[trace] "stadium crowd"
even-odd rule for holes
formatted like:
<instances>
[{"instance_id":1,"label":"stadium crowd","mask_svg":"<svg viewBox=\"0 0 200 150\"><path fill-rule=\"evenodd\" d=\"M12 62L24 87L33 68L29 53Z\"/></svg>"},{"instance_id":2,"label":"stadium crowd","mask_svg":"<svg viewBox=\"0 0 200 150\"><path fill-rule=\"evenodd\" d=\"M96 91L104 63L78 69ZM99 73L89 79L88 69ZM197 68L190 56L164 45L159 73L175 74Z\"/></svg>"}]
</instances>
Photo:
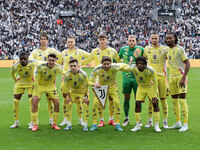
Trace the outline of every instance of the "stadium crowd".
<instances>
[{"instance_id":1,"label":"stadium crowd","mask_svg":"<svg viewBox=\"0 0 200 150\"><path fill-rule=\"evenodd\" d=\"M164 36L168 29L177 33L179 40L179 44L185 48L189 58L200 58L200 4L199 0L182 0L181 2L182 8L180 17L173 22L169 22L168 28L164 26L159 20L152 20L152 12L154 0L143 0L133 1L129 0L125 1L117 0L104 0L100 1L96 0L87 1L87 0L82 1L78 0L73 1L69 0L65 2L63 1L48 0L38 1L40 0L0 0L0 6L1 10L0 15L0 33L1 37L0 42L0 59L16 59L19 52L24 51L30 52L31 51L39 46L39 36L42 31L46 31L49 35L49 46L58 49L60 52L66 48L66 37L70 35L75 35L77 40L77 46L89 52L98 45L97 38L99 32L104 31L108 36L110 41L109 45L113 47L119 51L120 48L126 44L127 37L129 33L137 35L138 46L139 45L144 47L149 44L149 36L155 28L160 33L161 39L161 43L164 43ZM62 18L62 24L55 22L58 18L58 12L64 8L76 11L78 17ZM177 4L177 0L169 3L169 5L167 0L164 4L162 0L155 0L157 7L173 6L174 8Z\"/></svg>"}]
</instances>

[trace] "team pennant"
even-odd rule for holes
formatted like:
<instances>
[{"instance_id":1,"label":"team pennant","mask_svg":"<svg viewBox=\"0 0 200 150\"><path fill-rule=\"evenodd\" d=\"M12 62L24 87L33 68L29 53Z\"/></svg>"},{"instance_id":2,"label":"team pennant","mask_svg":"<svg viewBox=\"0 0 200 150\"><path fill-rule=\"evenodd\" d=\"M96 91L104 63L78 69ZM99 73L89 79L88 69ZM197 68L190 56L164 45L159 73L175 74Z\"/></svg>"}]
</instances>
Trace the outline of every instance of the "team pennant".
<instances>
[{"instance_id":1,"label":"team pennant","mask_svg":"<svg viewBox=\"0 0 200 150\"><path fill-rule=\"evenodd\" d=\"M107 85L103 86L100 87L102 88L97 88L93 87L92 89L100 103L103 108L104 109L105 109L107 97L108 89L109 86Z\"/></svg>"}]
</instances>

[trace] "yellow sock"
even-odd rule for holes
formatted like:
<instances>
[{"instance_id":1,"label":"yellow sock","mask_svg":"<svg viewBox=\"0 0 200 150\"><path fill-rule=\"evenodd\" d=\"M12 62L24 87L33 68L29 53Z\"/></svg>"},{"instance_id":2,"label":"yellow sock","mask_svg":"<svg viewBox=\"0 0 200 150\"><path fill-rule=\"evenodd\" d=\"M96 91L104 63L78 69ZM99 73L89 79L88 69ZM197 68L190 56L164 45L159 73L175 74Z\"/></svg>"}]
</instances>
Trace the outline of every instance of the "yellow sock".
<instances>
[{"instance_id":1,"label":"yellow sock","mask_svg":"<svg viewBox=\"0 0 200 150\"><path fill-rule=\"evenodd\" d=\"M136 123L139 123L140 121L140 117L141 113L139 112L140 113L135 112L135 115Z\"/></svg>"},{"instance_id":2,"label":"yellow sock","mask_svg":"<svg viewBox=\"0 0 200 150\"><path fill-rule=\"evenodd\" d=\"M93 104L92 112L93 124L97 124L98 117L98 113L99 103L96 97L94 97Z\"/></svg>"},{"instance_id":3,"label":"yellow sock","mask_svg":"<svg viewBox=\"0 0 200 150\"><path fill-rule=\"evenodd\" d=\"M176 118L176 122L179 122L181 120L180 115L180 107L179 100L177 99L172 99L174 111Z\"/></svg>"},{"instance_id":4,"label":"yellow sock","mask_svg":"<svg viewBox=\"0 0 200 150\"><path fill-rule=\"evenodd\" d=\"M161 100L162 107L163 119L167 119L168 117L168 106L166 98L165 100Z\"/></svg>"},{"instance_id":5,"label":"yellow sock","mask_svg":"<svg viewBox=\"0 0 200 150\"><path fill-rule=\"evenodd\" d=\"M21 100L15 99L14 100L13 106L14 114L14 118L15 120L19 120L19 101Z\"/></svg>"},{"instance_id":6,"label":"yellow sock","mask_svg":"<svg viewBox=\"0 0 200 150\"><path fill-rule=\"evenodd\" d=\"M148 107L148 114L149 118L152 118L153 116L153 104L150 100L149 102Z\"/></svg>"},{"instance_id":7,"label":"yellow sock","mask_svg":"<svg viewBox=\"0 0 200 150\"><path fill-rule=\"evenodd\" d=\"M59 112L55 112L54 110L53 115L53 124L56 124L58 120Z\"/></svg>"},{"instance_id":8,"label":"yellow sock","mask_svg":"<svg viewBox=\"0 0 200 150\"><path fill-rule=\"evenodd\" d=\"M53 102L51 100L47 100L48 104L49 118L52 119L53 117L53 110L54 112Z\"/></svg>"},{"instance_id":9,"label":"yellow sock","mask_svg":"<svg viewBox=\"0 0 200 150\"><path fill-rule=\"evenodd\" d=\"M113 117L114 113L114 108L113 101L109 101L109 117Z\"/></svg>"},{"instance_id":10,"label":"yellow sock","mask_svg":"<svg viewBox=\"0 0 200 150\"><path fill-rule=\"evenodd\" d=\"M161 112L154 112L154 119L155 123L159 123L160 113Z\"/></svg>"},{"instance_id":11,"label":"yellow sock","mask_svg":"<svg viewBox=\"0 0 200 150\"><path fill-rule=\"evenodd\" d=\"M89 116L89 106L87 104L83 103L84 115L84 122L88 122Z\"/></svg>"},{"instance_id":12,"label":"yellow sock","mask_svg":"<svg viewBox=\"0 0 200 150\"><path fill-rule=\"evenodd\" d=\"M67 105L66 110L66 115L67 121L70 121L71 123L72 113L72 108L73 102L70 101Z\"/></svg>"},{"instance_id":13,"label":"yellow sock","mask_svg":"<svg viewBox=\"0 0 200 150\"><path fill-rule=\"evenodd\" d=\"M34 125L37 125L38 121L37 123L38 117L38 112L33 113L32 111L31 116L31 120L33 121Z\"/></svg>"},{"instance_id":14,"label":"yellow sock","mask_svg":"<svg viewBox=\"0 0 200 150\"><path fill-rule=\"evenodd\" d=\"M180 99L180 100L182 111L184 123L187 123L188 121L188 106L186 100L187 99Z\"/></svg>"},{"instance_id":15,"label":"yellow sock","mask_svg":"<svg viewBox=\"0 0 200 150\"><path fill-rule=\"evenodd\" d=\"M67 104L65 102L63 102L63 116L64 116L64 118L66 118L66 111L68 110L66 109L67 108ZM65 101L65 100L64 100Z\"/></svg>"}]
</instances>

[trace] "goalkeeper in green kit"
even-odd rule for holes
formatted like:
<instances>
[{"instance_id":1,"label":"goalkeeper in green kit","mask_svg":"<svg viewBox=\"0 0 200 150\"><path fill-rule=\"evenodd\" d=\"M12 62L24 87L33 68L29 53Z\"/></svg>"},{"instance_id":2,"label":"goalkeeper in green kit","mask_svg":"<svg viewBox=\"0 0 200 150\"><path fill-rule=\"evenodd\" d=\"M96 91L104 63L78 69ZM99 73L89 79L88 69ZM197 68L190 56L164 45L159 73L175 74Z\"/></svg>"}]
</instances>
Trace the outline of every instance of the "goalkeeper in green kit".
<instances>
[{"instance_id":1,"label":"goalkeeper in green kit","mask_svg":"<svg viewBox=\"0 0 200 150\"><path fill-rule=\"evenodd\" d=\"M127 126L129 123L129 114L130 102L130 98L132 90L133 89L135 96L136 94L138 84L137 83L134 74L131 72L124 72L122 73L123 77L123 87L124 101L124 105L125 119L122 126ZM131 65L135 64L136 58L143 55L144 49L141 47L136 45L136 37L133 35L129 35L128 38L128 46L123 47L120 49L119 56L123 61L123 63L125 63L129 65ZM141 122L140 125L142 126Z\"/></svg>"}]
</instances>

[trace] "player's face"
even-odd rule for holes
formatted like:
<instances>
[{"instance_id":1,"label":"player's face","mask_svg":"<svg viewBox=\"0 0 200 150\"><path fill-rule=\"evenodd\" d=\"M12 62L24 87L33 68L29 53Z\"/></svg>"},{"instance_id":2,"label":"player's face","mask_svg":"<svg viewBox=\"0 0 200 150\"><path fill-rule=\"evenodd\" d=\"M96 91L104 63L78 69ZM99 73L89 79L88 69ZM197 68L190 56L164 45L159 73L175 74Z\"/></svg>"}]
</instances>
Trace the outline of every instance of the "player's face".
<instances>
[{"instance_id":1,"label":"player's face","mask_svg":"<svg viewBox=\"0 0 200 150\"><path fill-rule=\"evenodd\" d=\"M130 48L134 48L136 44L136 38L133 36L129 36L128 39L128 44Z\"/></svg>"},{"instance_id":2,"label":"player's face","mask_svg":"<svg viewBox=\"0 0 200 150\"><path fill-rule=\"evenodd\" d=\"M107 44L107 39L105 38L99 38L99 42L100 46L106 46Z\"/></svg>"},{"instance_id":3,"label":"player's face","mask_svg":"<svg viewBox=\"0 0 200 150\"><path fill-rule=\"evenodd\" d=\"M22 66L26 66L28 63L28 56L22 56L18 59L20 59L20 63Z\"/></svg>"},{"instance_id":4,"label":"player's face","mask_svg":"<svg viewBox=\"0 0 200 150\"><path fill-rule=\"evenodd\" d=\"M46 37L41 37L40 42L41 46L47 46L48 40Z\"/></svg>"},{"instance_id":5,"label":"player's face","mask_svg":"<svg viewBox=\"0 0 200 150\"><path fill-rule=\"evenodd\" d=\"M104 61L102 64L102 68L106 71L108 71L109 70L111 66L111 62L109 61Z\"/></svg>"},{"instance_id":6,"label":"player's face","mask_svg":"<svg viewBox=\"0 0 200 150\"><path fill-rule=\"evenodd\" d=\"M139 71L141 72L146 68L146 64L142 61L137 61L136 65Z\"/></svg>"},{"instance_id":7,"label":"player's face","mask_svg":"<svg viewBox=\"0 0 200 150\"><path fill-rule=\"evenodd\" d=\"M76 43L75 44L75 39L71 38L68 38L67 41L67 45L69 49L75 48L74 47Z\"/></svg>"},{"instance_id":8,"label":"player's face","mask_svg":"<svg viewBox=\"0 0 200 150\"><path fill-rule=\"evenodd\" d=\"M151 41L152 45L156 45L155 46L159 44L159 38L158 34L152 34L151 37Z\"/></svg>"},{"instance_id":9,"label":"player's face","mask_svg":"<svg viewBox=\"0 0 200 150\"><path fill-rule=\"evenodd\" d=\"M69 64L71 72L74 74L76 74L78 71L79 67L77 63L78 62L74 62Z\"/></svg>"},{"instance_id":10,"label":"player's face","mask_svg":"<svg viewBox=\"0 0 200 150\"><path fill-rule=\"evenodd\" d=\"M167 34L166 37L166 43L169 47L173 47L171 46L175 45L175 38L173 34Z\"/></svg>"},{"instance_id":11,"label":"player's face","mask_svg":"<svg viewBox=\"0 0 200 150\"><path fill-rule=\"evenodd\" d=\"M57 59L52 57L48 57L47 61L48 65L49 68L53 68L54 67L57 60Z\"/></svg>"}]
</instances>

